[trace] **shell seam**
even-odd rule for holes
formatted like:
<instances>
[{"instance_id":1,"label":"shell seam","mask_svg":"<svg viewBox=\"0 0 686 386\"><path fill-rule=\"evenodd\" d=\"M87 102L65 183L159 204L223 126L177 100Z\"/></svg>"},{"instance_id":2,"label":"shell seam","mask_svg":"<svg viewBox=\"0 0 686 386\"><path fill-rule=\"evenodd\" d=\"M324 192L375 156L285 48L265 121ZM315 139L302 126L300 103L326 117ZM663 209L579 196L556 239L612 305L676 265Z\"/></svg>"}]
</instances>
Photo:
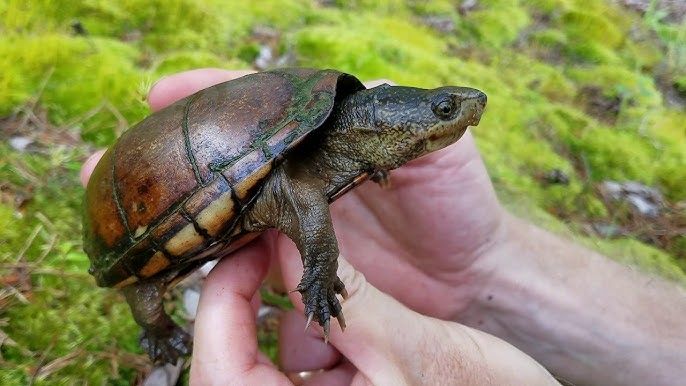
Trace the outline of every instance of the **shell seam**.
<instances>
[{"instance_id":1,"label":"shell seam","mask_svg":"<svg viewBox=\"0 0 686 386\"><path fill-rule=\"evenodd\" d=\"M192 95L194 96L189 97L184 107L184 112L182 124L182 129L186 151L189 160L192 168L195 175L196 181L200 186L204 185L202 179L195 157L192 150L190 138L189 133L189 117L190 107L197 94Z\"/></svg>"},{"instance_id":2,"label":"shell seam","mask_svg":"<svg viewBox=\"0 0 686 386\"><path fill-rule=\"evenodd\" d=\"M132 242L135 241L127 220L125 211L122 205L118 187L116 181L115 174L115 168L117 157L117 147L115 146L112 151L112 165L111 169L112 185L112 191L113 197L117 210L120 220L126 231L127 235Z\"/></svg>"}]
</instances>

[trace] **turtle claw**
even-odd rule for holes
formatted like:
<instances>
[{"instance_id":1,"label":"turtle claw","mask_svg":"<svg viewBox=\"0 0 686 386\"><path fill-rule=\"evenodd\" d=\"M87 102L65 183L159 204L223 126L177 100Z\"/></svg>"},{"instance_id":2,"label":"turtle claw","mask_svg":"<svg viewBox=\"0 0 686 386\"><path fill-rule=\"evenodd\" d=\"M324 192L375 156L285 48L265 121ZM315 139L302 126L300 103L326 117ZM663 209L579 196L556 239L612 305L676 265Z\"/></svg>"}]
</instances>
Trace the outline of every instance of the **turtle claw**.
<instances>
[{"instance_id":1,"label":"turtle claw","mask_svg":"<svg viewBox=\"0 0 686 386\"><path fill-rule=\"evenodd\" d=\"M349 295L346 289L344 283L339 279L341 278L336 277L336 279L334 283L334 288L335 292L341 295L344 300L347 299Z\"/></svg>"},{"instance_id":2,"label":"turtle claw","mask_svg":"<svg viewBox=\"0 0 686 386\"><path fill-rule=\"evenodd\" d=\"M305 328L304 330L306 331L311 323L313 319L314 313L312 312L308 314L308 316Z\"/></svg>"},{"instance_id":3,"label":"turtle claw","mask_svg":"<svg viewBox=\"0 0 686 386\"><path fill-rule=\"evenodd\" d=\"M345 331L346 325L345 319L342 311L337 315L337 319L340 327L342 331Z\"/></svg>"},{"instance_id":4,"label":"turtle claw","mask_svg":"<svg viewBox=\"0 0 686 386\"><path fill-rule=\"evenodd\" d=\"M323 325L324 335L324 340L325 344L329 344L328 343L330 332L330 320L328 319L327 318Z\"/></svg>"},{"instance_id":5,"label":"turtle claw","mask_svg":"<svg viewBox=\"0 0 686 386\"><path fill-rule=\"evenodd\" d=\"M389 171L384 169L380 169L375 172L371 177L372 181L373 181L378 184L381 188L385 190L390 189L391 185L390 177L390 173Z\"/></svg>"},{"instance_id":6,"label":"turtle claw","mask_svg":"<svg viewBox=\"0 0 686 386\"><path fill-rule=\"evenodd\" d=\"M182 328L178 327L172 330L169 334L161 334L155 331L144 329L139 338L139 342L142 349L148 353L153 362L158 362L176 364L180 357L190 354L192 347L192 339L189 334L185 332Z\"/></svg>"},{"instance_id":7,"label":"turtle claw","mask_svg":"<svg viewBox=\"0 0 686 386\"><path fill-rule=\"evenodd\" d=\"M302 300L305 306L305 314L307 318L305 329L306 331L313 319L324 329L324 340L328 343L330 332L330 316L336 317L342 330L345 328L345 320L342 313L342 308L338 299L337 294L347 297L347 292L344 285L340 279L336 277L332 284L326 284L324 280L317 279L310 281L303 280L294 291L299 291L302 296Z\"/></svg>"}]
</instances>

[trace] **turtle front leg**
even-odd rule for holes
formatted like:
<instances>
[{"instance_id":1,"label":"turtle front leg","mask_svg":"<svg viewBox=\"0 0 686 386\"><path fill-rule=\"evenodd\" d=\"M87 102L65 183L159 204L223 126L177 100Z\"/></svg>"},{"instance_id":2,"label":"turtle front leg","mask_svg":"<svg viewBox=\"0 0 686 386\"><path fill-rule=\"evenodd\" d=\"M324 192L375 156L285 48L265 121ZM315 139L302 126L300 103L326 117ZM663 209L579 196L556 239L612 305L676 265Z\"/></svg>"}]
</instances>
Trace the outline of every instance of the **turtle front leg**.
<instances>
[{"instance_id":1,"label":"turtle front leg","mask_svg":"<svg viewBox=\"0 0 686 386\"><path fill-rule=\"evenodd\" d=\"M324 330L324 338L327 342L330 334L330 317L336 317L342 331L346 326L341 305L336 294L341 294L344 299L348 296L344 283L340 279L337 274L339 252L327 205L322 209L317 204L307 210L308 214L301 218L296 232L292 229L281 229L294 241L300 252L303 263L303 276L298 286L293 290L301 293L303 303L305 307L304 312L307 317L306 329L314 318Z\"/></svg>"},{"instance_id":2,"label":"turtle front leg","mask_svg":"<svg viewBox=\"0 0 686 386\"><path fill-rule=\"evenodd\" d=\"M337 275L339 250L330 215L327 196L319 180L309 179L302 175L286 175L283 169L276 169L247 217L246 229L258 230L265 227L274 227L287 236L295 243L301 255L304 270L302 280L294 290L300 292L305 306L304 312L308 319L307 326L313 319L323 327L326 341L330 333L330 316L338 319L341 329L345 329L345 321L337 294L347 297L345 286Z\"/></svg>"},{"instance_id":3,"label":"turtle front leg","mask_svg":"<svg viewBox=\"0 0 686 386\"><path fill-rule=\"evenodd\" d=\"M163 295L166 289L162 284L151 282L140 282L127 286L122 289L136 321L143 329L139 339L141 347L146 351L153 362L160 361L164 363L176 364L178 357L191 353L192 340L189 334L172 320L163 308Z\"/></svg>"},{"instance_id":4,"label":"turtle front leg","mask_svg":"<svg viewBox=\"0 0 686 386\"><path fill-rule=\"evenodd\" d=\"M330 317L337 317L341 330L346 327L341 305L338 299L337 294L347 297L347 292L344 284L337 275L339 250L330 215L327 199L325 195L315 189L309 190L300 187L299 194L291 195L294 214L291 221L287 221L278 226L279 230L293 240L301 254L304 272L300 284L293 290L300 292L305 308L304 312L308 319L306 328L314 318L323 328L325 341L328 341L330 330Z\"/></svg>"}]
</instances>

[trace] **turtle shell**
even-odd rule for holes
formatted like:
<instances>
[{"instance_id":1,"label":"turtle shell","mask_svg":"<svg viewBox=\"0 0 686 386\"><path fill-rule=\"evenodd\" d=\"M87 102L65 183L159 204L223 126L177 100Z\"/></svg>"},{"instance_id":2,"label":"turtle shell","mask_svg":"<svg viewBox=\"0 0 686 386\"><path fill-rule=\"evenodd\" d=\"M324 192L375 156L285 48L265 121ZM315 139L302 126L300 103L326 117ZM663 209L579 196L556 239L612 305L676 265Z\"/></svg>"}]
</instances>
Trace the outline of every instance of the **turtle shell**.
<instances>
[{"instance_id":1,"label":"turtle shell","mask_svg":"<svg viewBox=\"0 0 686 386\"><path fill-rule=\"evenodd\" d=\"M336 98L365 88L355 77L337 71L298 68L275 70L249 75L202 90L151 115L129 130L107 151L93 172L87 188L84 227L84 248L91 260L91 271L99 285L120 287L153 277L169 282L193 269L209 256L235 249L254 237L241 229L239 219L259 193L263 181L291 150L322 125L335 107Z\"/></svg>"}]
</instances>

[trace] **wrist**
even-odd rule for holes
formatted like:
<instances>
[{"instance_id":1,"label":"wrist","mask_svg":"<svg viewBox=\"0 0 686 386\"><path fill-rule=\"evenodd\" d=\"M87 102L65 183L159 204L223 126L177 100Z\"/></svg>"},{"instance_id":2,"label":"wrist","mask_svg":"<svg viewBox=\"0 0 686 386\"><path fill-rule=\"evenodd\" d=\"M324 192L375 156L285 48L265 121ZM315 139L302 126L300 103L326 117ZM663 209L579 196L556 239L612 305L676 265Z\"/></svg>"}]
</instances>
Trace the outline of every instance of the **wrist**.
<instances>
[{"instance_id":1,"label":"wrist","mask_svg":"<svg viewBox=\"0 0 686 386\"><path fill-rule=\"evenodd\" d=\"M538 360L554 373L577 384L589 382L611 385L616 384L669 384L669 378L685 359L683 354L686 341L683 330L676 325L686 312L682 298L665 307L664 298L674 294L674 288L659 280L636 273L600 255L508 215L503 227L504 235L499 243L480 259L476 275L485 278L471 304L459 317L461 322L505 339ZM656 376L656 367L660 367L664 378L660 383ZM661 327L666 327L667 331L656 331Z\"/></svg>"}]
</instances>

